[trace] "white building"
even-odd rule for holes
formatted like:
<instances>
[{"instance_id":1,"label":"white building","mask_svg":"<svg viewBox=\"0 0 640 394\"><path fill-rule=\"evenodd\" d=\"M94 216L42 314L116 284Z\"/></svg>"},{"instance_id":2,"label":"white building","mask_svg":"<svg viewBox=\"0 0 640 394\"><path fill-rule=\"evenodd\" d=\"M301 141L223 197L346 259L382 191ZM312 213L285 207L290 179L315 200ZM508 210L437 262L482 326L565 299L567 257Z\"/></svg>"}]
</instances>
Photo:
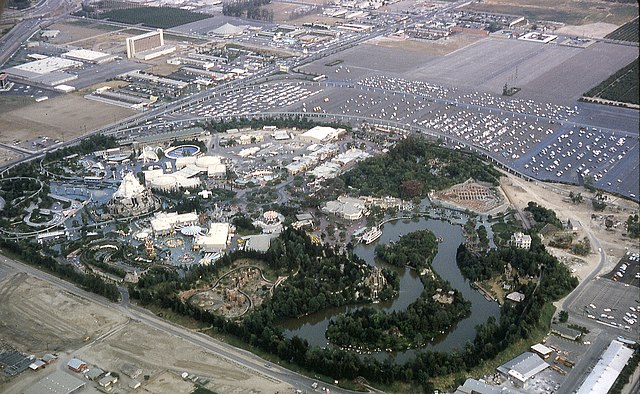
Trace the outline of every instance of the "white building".
<instances>
[{"instance_id":1,"label":"white building","mask_svg":"<svg viewBox=\"0 0 640 394\"><path fill-rule=\"evenodd\" d=\"M521 232L515 232L511 237L511 245L524 249L529 249L531 246L531 236L529 235L524 234Z\"/></svg>"},{"instance_id":2,"label":"white building","mask_svg":"<svg viewBox=\"0 0 640 394\"><path fill-rule=\"evenodd\" d=\"M345 133L345 129L336 129L331 127L323 126L316 126L300 135L300 139L311 142L316 143L323 143L332 141L337 139Z\"/></svg>"},{"instance_id":3,"label":"white building","mask_svg":"<svg viewBox=\"0 0 640 394\"><path fill-rule=\"evenodd\" d=\"M530 352L526 352L498 367L497 370L511 380L518 386L525 388L527 388L527 384L530 378L549 367L550 365L537 355Z\"/></svg>"},{"instance_id":4,"label":"white building","mask_svg":"<svg viewBox=\"0 0 640 394\"><path fill-rule=\"evenodd\" d=\"M193 245L194 249L198 249L207 252L211 252L225 250L229 242L229 238L233 236L229 223L212 223L206 235L196 237Z\"/></svg>"},{"instance_id":5,"label":"white building","mask_svg":"<svg viewBox=\"0 0 640 394\"><path fill-rule=\"evenodd\" d=\"M194 212L190 213L178 214L177 212L167 213L158 211L150 221L155 236L169 234L170 232L179 227L198 224L198 215Z\"/></svg>"},{"instance_id":6,"label":"white building","mask_svg":"<svg viewBox=\"0 0 640 394\"><path fill-rule=\"evenodd\" d=\"M628 348L621 342L613 340L596 365L578 390L576 394L586 394L607 393L611 388L624 367L632 356L634 351Z\"/></svg>"}]
</instances>

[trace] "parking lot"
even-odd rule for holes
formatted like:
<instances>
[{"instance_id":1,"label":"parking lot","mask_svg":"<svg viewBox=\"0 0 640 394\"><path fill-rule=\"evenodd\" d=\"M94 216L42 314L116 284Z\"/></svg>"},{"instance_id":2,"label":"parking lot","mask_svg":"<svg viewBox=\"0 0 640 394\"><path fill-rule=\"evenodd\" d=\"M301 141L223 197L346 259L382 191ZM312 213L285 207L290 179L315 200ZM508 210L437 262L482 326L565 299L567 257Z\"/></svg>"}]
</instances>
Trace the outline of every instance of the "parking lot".
<instances>
[{"instance_id":1,"label":"parking lot","mask_svg":"<svg viewBox=\"0 0 640 394\"><path fill-rule=\"evenodd\" d=\"M618 263L614 269L603 276L604 277L620 283L626 284L637 287L640 287L640 254L632 252L628 252Z\"/></svg>"},{"instance_id":2,"label":"parking lot","mask_svg":"<svg viewBox=\"0 0 640 394\"><path fill-rule=\"evenodd\" d=\"M613 281L605 275L590 282L583 296L580 300L580 304L576 303L576 313L579 313L597 323L620 330L620 335L624 335L637 338L640 331L637 322L637 317L635 323L630 323L623 318L628 317L627 313L637 315L640 308L640 296L638 293L638 287L623 283Z\"/></svg>"}]
</instances>

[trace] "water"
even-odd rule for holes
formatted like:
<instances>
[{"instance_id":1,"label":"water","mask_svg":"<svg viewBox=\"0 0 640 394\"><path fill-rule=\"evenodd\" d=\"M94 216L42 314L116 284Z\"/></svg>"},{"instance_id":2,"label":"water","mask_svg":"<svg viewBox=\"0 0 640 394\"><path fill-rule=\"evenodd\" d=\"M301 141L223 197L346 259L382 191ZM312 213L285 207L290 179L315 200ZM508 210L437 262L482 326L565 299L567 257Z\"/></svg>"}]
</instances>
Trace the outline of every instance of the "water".
<instances>
[{"instance_id":1,"label":"water","mask_svg":"<svg viewBox=\"0 0 640 394\"><path fill-rule=\"evenodd\" d=\"M500 311L497 303L488 301L479 293L470 286L469 282L464 279L456 264L456 249L464 241L461 226L434 219L422 218L418 220L400 220L384 224L383 234L379 240L369 245L358 244L353 252L371 265L394 269L400 277L400 293L397 299L377 304L366 305L388 311L403 310L417 299L423 290L423 286L416 272L407 268L393 267L375 259L375 247L377 243L386 243L397 240L403 235L427 228L443 240L432 263L434 270L444 279L450 282L452 287L460 291L466 300L471 301L471 313L469 317L461 321L448 333L430 343L425 349L448 351L459 349L468 341L472 341L476 332L475 327L485 322L491 316L498 318ZM325 333L332 316L355 310L361 306L350 306L329 309L297 319L289 319L281 324L287 337L298 336L308 341L310 345L323 347L328 345ZM422 349L412 349L400 352L381 352L372 355L380 359L390 356L401 363L410 359ZM456 222L463 223L465 219L460 219Z\"/></svg>"}]
</instances>

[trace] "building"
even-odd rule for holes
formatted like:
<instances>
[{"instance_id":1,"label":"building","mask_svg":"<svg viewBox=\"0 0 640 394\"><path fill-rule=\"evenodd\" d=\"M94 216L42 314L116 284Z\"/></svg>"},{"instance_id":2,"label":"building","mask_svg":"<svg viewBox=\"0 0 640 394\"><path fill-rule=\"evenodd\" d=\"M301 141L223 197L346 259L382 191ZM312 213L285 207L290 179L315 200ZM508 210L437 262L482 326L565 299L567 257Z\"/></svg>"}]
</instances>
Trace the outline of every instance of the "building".
<instances>
[{"instance_id":1,"label":"building","mask_svg":"<svg viewBox=\"0 0 640 394\"><path fill-rule=\"evenodd\" d=\"M67 364L68 368L73 371L78 373L81 372L87 368L87 364L83 361L79 359L75 358L72 358Z\"/></svg>"},{"instance_id":2,"label":"building","mask_svg":"<svg viewBox=\"0 0 640 394\"><path fill-rule=\"evenodd\" d=\"M157 30L132 37L126 39L127 58L139 58L144 60L148 60L175 51L175 47L171 46L165 46L163 32L162 28Z\"/></svg>"},{"instance_id":3,"label":"building","mask_svg":"<svg viewBox=\"0 0 640 394\"><path fill-rule=\"evenodd\" d=\"M127 376L132 379L136 379L138 377L143 373L142 369L139 368L132 364L126 363L124 364L123 364L121 368L121 372Z\"/></svg>"},{"instance_id":4,"label":"building","mask_svg":"<svg viewBox=\"0 0 640 394\"><path fill-rule=\"evenodd\" d=\"M511 237L511 245L519 248L526 249L530 249L531 245L531 236L526 234L524 234L521 232L515 232Z\"/></svg>"},{"instance_id":5,"label":"building","mask_svg":"<svg viewBox=\"0 0 640 394\"><path fill-rule=\"evenodd\" d=\"M578 339L582 334L580 331L561 325L557 324L553 324L551 328L551 332L563 338L574 341Z\"/></svg>"},{"instance_id":6,"label":"building","mask_svg":"<svg viewBox=\"0 0 640 394\"><path fill-rule=\"evenodd\" d=\"M517 385L526 389L528 381L533 376L549 367L550 365L537 355L530 352L526 352L498 367L497 370L507 378L512 381Z\"/></svg>"},{"instance_id":7,"label":"building","mask_svg":"<svg viewBox=\"0 0 640 394\"><path fill-rule=\"evenodd\" d=\"M366 210L365 200L344 196L340 196L337 201L328 201L322 209L322 211L326 213L331 213L352 221L359 220L365 214Z\"/></svg>"},{"instance_id":8,"label":"building","mask_svg":"<svg viewBox=\"0 0 640 394\"><path fill-rule=\"evenodd\" d=\"M576 394L586 394L607 393L612 387L622 370L626 365L628 361L633 355L634 351L628 348L621 342L614 339L602 355L596 365L578 390Z\"/></svg>"},{"instance_id":9,"label":"building","mask_svg":"<svg viewBox=\"0 0 640 394\"><path fill-rule=\"evenodd\" d=\"M153 232L155 236L167 235L177 228L180 227L194 225L198 223L198 215L194 212L179 214L175 212L168 213L164 212L156 212L150 221Z\"/></svg>"},{"instance_id":10,"label":"building","mask_svg":"<svg viewBox=\"0 0 640 394\"><path fill-rule=\"evenodd\" d=\"M522 394L521 392L514 389L502 386L493 386L477 380L473 379L467 379L463 385L458 387L454 393L455 394Z\"/></svg>"},{"instance_id":11,"label":"building","mask_svg":"<svg viewBox=\"0 0 640 394\"><path fill-rule=\"evenodd\" d=\"M23 393L28 394L57 393L64 394L69 394L81 391L85 387L86 383L82 380L63 371L56 370L51 374L45 377L26 389Z\"/></svg>"},{"instance_id":12,"label":"building","mask_svg":"<svg viewBox=\"0 0 640 394\"><path fill-rule=\"evenodd\" d=\"M553 350L550 348L542 344L539 343L532 346L531 345L531 350L537 354L544 359L547 359L552 354Z\"/></svg>"},{"instance_id":13,"label":"building","mask_svg":"<svg viewBox=\"0 0 640 394\"><path fill-rule=\"evenodd\" d=\"M85 377L90 380L95 381L105 374L105 371L100 368L94 366L85 373Z\"/></svg>"},{"instance_id":14,"label":"building","mask_svg":"<svg viewBox=\"0 0 640 394\"><path fill-rule=\"evenodd\" d=\"M111 215L124 217L140 215L151 211L155 209L159 206L159 202L152 193L151 190L141 184L133 173L129 172L124 177L119 187L107 204L107 210Z\"/></svg>"},{"instance_id":15,"label":"building","mask_svg":"<svg viewBox=\"0 0 640 394\"><path fill-rule=\"evenodd\" d=\"M515 302L521 302L525 299L525 295L523 293L517 292L511 292L505 297L509 300Z\"/></svg>"},{"instance_id":16,"label":"building","mask_svg":"<svg viewBox=\"0 0 640 394\"><path fill-rule=\"evenodd\" d=\"M316 143L323 143L332 141L337 139L345 133L345 129L336 129L331 127L323 126L317 126L308 130L300 135L300 139L311 142Z\"/></svg>"},{"instance_id":17,"label":"building","mask_svg":"<svg viewBox=\"0 0 640 394\"><path fill-rule=\"evenodd\" d=\"M73 49L61 55L64 58L95 64L103 64L115 60L117 56L106 53L84 49Z\"/></svg>"},{"instance_id":18,"label":"building","mask_svg":"<svg viewBox=\"0 0 640 394\"><path fill-rule=\"evenodd\" d=\"M229 238L233 236L229 223L211 223L209 230L206 235L200 236L195 238L193 246L196 249L206 252L212 252L225 250L228 244Z\"/></svg>"}]
</instances>

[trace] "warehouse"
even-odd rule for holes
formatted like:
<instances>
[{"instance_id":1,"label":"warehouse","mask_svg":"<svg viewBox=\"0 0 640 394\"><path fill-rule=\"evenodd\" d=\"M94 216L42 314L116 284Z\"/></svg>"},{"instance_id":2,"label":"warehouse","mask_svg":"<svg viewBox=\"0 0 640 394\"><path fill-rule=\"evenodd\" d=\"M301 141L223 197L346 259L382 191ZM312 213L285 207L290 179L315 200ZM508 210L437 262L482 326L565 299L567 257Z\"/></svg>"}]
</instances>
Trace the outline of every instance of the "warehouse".
<instances>
[{"instance_id":1,"label":"warehouse","mask_svg":"<svg viewBox=\"0 0 640 394\"><path fill-rule=\"evenodd\" d=\"M116 60L116 56L106 53L84 49L75 49L62 54L63 59L64 58L95 64L102 64Z\"/></svg>"},{"instance_id":2,"label":"warehouse","mask_svg":"<svg viewBox=\"0 0 640 394\"><path fill-rule=\"evenodd\" d=\"M525 389L530 378L549 367L550 365L537 355L530 352L526 352L498 367L497 370L507 378L513 381L517 385Z\"/></svg>"},{"instance_id":3,"label":"warehouse","mask_svg":"<svg viewBox=\"0 0 640 394\"><path fill-rule=\"evenodd\" d=\"M592 394L609 392L622 370L632 356L634 351L628 348L621 342L613 340L596 365L587 377L576 394Z\"/></svg>"},{"instance_id":4,"label":"warehouse","mask_svg":"<svg viewBox=\"0 0 640 394\"><path fill-rule=\"evenodd\" d=\"M42 379L24 391L25 394L40 394L44 393L65 394L69 394L80 391L86 386L84 381L62 371L55 371L50 375Z\"/></svg>"}]
</instances>

